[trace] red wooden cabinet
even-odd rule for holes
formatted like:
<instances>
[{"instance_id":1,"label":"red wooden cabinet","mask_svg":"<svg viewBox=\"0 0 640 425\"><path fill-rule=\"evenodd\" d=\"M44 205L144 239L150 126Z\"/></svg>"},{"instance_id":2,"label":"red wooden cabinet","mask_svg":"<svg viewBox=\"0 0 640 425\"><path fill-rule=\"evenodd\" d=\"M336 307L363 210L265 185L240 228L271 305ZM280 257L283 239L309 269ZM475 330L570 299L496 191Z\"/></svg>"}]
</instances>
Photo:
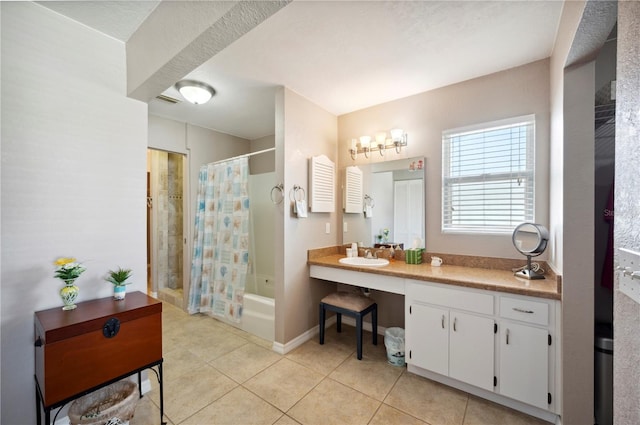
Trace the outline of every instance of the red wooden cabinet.
<instances>
[{"instance_id":1,"label":"red wooden cabinet","mask_svg":"<svg viewBox=\"0 0 640 425\"><path fill-rule=\"evenodd\" d=\"M35 370L38 423L40 423L40 404L44 409L48 424L50 410L110 383L151 367L158 366L162 402L162 303L140 292L131 292L124 300L116 301L111 297L82 302L74 310L64 311L59 307L35 313Z\"/></svg>"}]
</instances>

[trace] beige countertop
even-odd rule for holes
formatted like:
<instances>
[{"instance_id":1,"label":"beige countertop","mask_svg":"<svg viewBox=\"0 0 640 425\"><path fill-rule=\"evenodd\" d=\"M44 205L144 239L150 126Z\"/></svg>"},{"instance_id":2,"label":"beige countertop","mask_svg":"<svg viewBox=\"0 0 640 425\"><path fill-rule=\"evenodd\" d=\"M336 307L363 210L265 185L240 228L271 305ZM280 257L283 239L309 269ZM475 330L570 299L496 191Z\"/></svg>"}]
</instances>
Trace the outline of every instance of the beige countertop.
<instances>
[{"instance_id":1,"label":"beige countertop","mask_svg":"<svg viewBox=\"0 0 640 425\"><path fill-rule=\"evenodd\" d=\"M433 282L480 289L537 297L561 300L561 277L556 275L550 270L543 280L528 280L515 277L510 268L504 269L473 266L456 265L465 259L460 256L444 258L444 264L439 267L432 267L429 263L415 264L407 264L402 260L391 261L387 266L378 267L356 266L341 264L338 259L345 257L344 253L340 253L343 247L332 247L308 251L308 265L328 267L360 272ZM508 264L513 260L505 260L497 259L493 263L489 258L489 263L485 262L490 267ZM468 263L473 264L484 263L477 257L469 257Z\"/></svg>"}]
</instances>

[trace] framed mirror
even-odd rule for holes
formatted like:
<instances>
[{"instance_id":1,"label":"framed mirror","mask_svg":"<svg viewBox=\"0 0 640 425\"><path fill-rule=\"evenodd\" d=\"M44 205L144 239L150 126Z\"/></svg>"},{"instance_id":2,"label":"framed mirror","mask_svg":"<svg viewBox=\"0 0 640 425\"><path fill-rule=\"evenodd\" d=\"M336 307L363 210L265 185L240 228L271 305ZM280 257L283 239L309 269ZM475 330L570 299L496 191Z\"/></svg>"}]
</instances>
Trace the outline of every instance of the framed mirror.
<instances>
[{"instance_id":1,"label":"framed mirror","mask_svg":"<svg viewBox=\"0 0 640 425\"><path fill-rule=\"evenodd\" d=\"M528 279L544 279L543 275L538 273L532 269L531 258L542 254L547 247L549 236L548 230L543 225L532 223L522 223L515 228L512 237L513 244L516 250L527 257L527 265L522 269L515 273L516 276Z\"/></svg>"},{"instance_id":2,"label":"framed mirror","mask_svg":"<svg viewBox=\"0 0 640 425\"><path fill-rule=\"evenodd\" d=\"M356 214L343 213L343 245L354 242L368 247L397 245L404 249L411 248L416 244L420 247L424 247L425 236L425 186L426 164L424 156L359 165L362 172L363 199L360 213ZM342 169L342 189L344 193L346 170ZM363 198L367 198L366 204Z\"/></svg>"}]
</instances>

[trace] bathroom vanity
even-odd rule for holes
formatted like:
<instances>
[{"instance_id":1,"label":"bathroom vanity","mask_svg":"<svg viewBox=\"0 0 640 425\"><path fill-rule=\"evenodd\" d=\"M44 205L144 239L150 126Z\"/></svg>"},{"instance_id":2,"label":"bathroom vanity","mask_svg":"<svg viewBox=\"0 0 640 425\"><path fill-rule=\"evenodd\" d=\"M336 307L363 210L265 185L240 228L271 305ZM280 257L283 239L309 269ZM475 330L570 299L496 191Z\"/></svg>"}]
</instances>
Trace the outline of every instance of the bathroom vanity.
<instances>
[{"instance_id":1,"label":"bathroom vanity","mask_svg":"<svg viewBox=\"0 0 640 425\"><path fill-rule=\"evenodd\" d=\"M516 278L510 270L445 264L440 267L433 267L429 264L407 264L403 261L393 261L383 267L352 266L340 263L339 259L344 257L340 247L309 251L310 276L314 278L403 295L405 299L405 355L408 371L465 391L554 423L561 413L560 348L561 278L551 274L544 279L532 281Z\"/></svg>"}]
</instances>

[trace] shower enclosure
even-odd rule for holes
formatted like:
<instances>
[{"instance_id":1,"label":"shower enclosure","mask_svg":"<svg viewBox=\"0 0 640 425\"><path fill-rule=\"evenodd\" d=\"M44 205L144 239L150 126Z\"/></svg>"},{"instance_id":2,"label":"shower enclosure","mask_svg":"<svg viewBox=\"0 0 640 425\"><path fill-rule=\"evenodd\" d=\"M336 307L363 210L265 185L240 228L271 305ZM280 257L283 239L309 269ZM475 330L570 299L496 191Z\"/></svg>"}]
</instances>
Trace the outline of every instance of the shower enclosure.
<instances>
[{"instance_id":1,"label":"shower enclosure","mask_svg":"<svg viewBox=\"0 0 640 425\"><path fill-rule=\"evenodd\" d=\"M147 210L148 223L147 230L147 274L148 292L159 299L183 308L184 250L184 219L183 215L184 207L184 156L180 154L148 149L147 169L148 177Z\"/></svg>"},{"instance_id":2,"label":"shower enclosure","mask_svg":"<svg viewBox=\"0 0 640 425\"><path fill-rule=\"evenodd\" d=\"M259 173L249 175L250 217L251 222L250 231L251 236L250 249L250 260L245 289L242 324L242 329L264 339L273 341L275 337L274 262L274 232L275 206L271 200L270 195L271 190L275 183L275 172Z\"/></svg>"},{"instance_id":3,"label":"shower enclosure","mask_svg":"<svg viewBox=\"0 0 640 425\"><path fill-rule=\"evenodd\" d=\"M274 250L276 206L271 200L271 191L275 182L274 162L264 153L273 152L274 147L204 165L200 169L197 207L195 217L195 227L193 257L191 261L190 284L187 309L190 314L203 313L269 341L273 341L275 336L274 266L275 258ZM244 157L261 156L261 161L249 162Z\"/></svg>"},{"instance_id":4,"label":"shower enclosure","mask_svg":"<svg viewBox=\"0 0 640 425\"><path fill-rule=\"evenodd\" d=\"M270 192L275 183L275 172L269 172L258 174L250 174L249 181L250 210L251 224L250 232L252 236L250 246L250 264L245 288L246 292L269 298L274 298L274 249L273 242L275 237L274 230L275 208L270 198Z\"/></svg>"}]
</instances>

